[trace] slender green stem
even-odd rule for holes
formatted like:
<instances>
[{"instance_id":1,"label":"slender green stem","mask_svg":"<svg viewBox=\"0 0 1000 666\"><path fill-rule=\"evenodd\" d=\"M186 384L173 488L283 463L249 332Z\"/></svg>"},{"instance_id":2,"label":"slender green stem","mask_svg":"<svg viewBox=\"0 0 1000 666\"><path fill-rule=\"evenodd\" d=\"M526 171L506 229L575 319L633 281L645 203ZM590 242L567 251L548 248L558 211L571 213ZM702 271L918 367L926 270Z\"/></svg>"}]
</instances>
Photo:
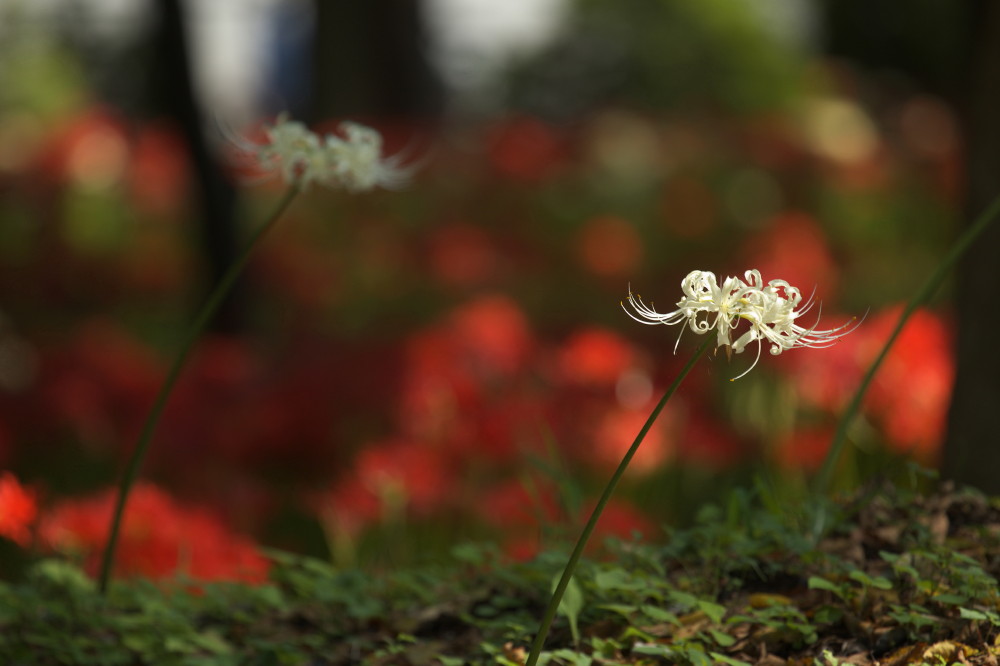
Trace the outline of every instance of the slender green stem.
<instances>
[{"instance_id":1,"label":"slender green stem","mask_svg":"<svg viewBox=\"0 0 1000 666\"><path fill-rule=\"evenodd\" d=\"M257 244L275 224L291 203L300 190L292 185L284 195L273 212L249 238L241 254L222 277L193 322L170 368L144 424L135 448L129 460L120 485L111 525L102 559L98 584L101 594L106 594L111 573L125 507L142 462L147 452L157 425L170 395L192 349L241 274Z\"/></svg>"},{"instance_id":2,"label":"slender green stem","mask_svg":"<svg viewBox=\"0 0 1000 666\"><path fill-rule=\"evenodd\" d=\"M906 305L894 329L877 357L868 369L853 397L841 416L829 450L817 475L815 487L816 493L821 496L828 492L836 466L846 442L848 430L860 409L862 400L874 376L910 317L920 306L926 303L943 282L956 261L972 244L975 240L1000 214L1000 197L997 197L958 239L936 269Z\"/></svg>"},{"instance_id":3,"label":"slender green stem","mask_svg":"<svg viewBox=\"0 0 1000 666\"><path fill-rule=\"evenodd\" d=\"M709 335L686 364L654 408L606 486L578 539L542 618L539 629L532 644L525 666L534 666L538 659L553 620L585 547L605 507L634 455L667 402L693 367L698 359L708 348L715 338Z\"/></svg>"}]
</instances>

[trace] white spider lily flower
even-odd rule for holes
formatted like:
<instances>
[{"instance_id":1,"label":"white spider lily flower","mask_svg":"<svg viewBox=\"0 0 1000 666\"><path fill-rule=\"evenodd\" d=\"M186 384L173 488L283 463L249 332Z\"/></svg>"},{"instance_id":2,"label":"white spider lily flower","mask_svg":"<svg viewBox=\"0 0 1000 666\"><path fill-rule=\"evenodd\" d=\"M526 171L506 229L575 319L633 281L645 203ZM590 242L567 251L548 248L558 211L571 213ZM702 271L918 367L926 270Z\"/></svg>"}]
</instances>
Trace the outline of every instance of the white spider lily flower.
<instances>
[{"instance_id":1,"label":"white spider lily flower","mask_svg":"<svg viewBox=\"0 0 1000 666\"><path fill-rule=\"evenodd\" d=\"M683 297L676 305L678 309L662 314L645 304L639 296L630 292L627 300L635 315L622 305L628 315L643 324L676 324L684 322L695 333L702 334L716 330L716 348L724 346L738 354L753 342L757 342L757 356L753 364L735 380L747 374L758 363L763 343L769 343L772 356L797 347L820 348L832 345L840 338L854 330L850 322L836 328L821 330L814 326L808 329L794 322L812 307L811 298L803 305L800 291L783 280L772 280L765 285L758 270L747 270L743 278L727 277L720 288L714 274L707 271L692 271L681 282ZM732 342L732 336L742 320L748 321L749 329ZM680 338L680 333L675 346L675 354Z\"/></svg>"},{"instance_id":2,"label":"white spider lily flower","mask_svg":"<svg viewBox=\"0 0 1000 666\"><path fill-rule=\"evenodd\" d=\"M733 346L733 350L739 354L746 345L756 341L758 345L757 359L764 341L770 344L769 352L773 355L779 355L784 351L798 347L813 348L825 348L834 344L842 337L853 331L858 326L853 319L838 327L829 329L817 329L821 314L818 314L813 326L807 328L796 324L795 320L809 311L813 304L811 298L800 308L802 300L800 291L783 280L772 280L759 292L764 295L758 306L747 310L744 317L750 321L751 327Z\"/></svg>"},{"instance_id":3,"label":"white spider lily flower","mask_svg":"<svg viewBox=\"0 0 1000 666\"><path fill-rule=\"evenodd\" d=\"M400 156L381 158L383 141L381 135L373 129L356 123L346 122L339 127L347 139L331 135L326 136L326 149L332 158L332 166L335 177L345 189L353 192L369 190L377 186L393 189L405 185L411 174L411 170L400 167Z\"/></svg>"},{"instance_id":4,"label":"white spider lily flower","mask_svg":"<svg viewBox=\"0 0 1000 666\"><path fill-rule=\"evenodd\" d=\"M679 309L686 312L689 328L700 335L714 329L717 333L717 347L731 345L730 334L738 324L747 302L747 295L754 288L736 277L727 277L720 288L713 273L706 271L692 271L682 283L682 291L686 297L677 303Z\"/></svg>"},{"instance_id":5,"label":"white spider lily flower","mask_svg":"<svg viewBox=\"0 0 1000 666\"><path fill-rule=\"evenodd\" d=\"M402 168L400 156L382 157L383 139L375 129L347 121L339 126L344 138L332 134L322 137L308 129L303 123L290 120L286 114L280 114L273 125L264 127L265 141L260 144L238 142L244 153L255 165L268 172L279 173L285 182L304 189L313 183L333 187L341 187L351 192L367 191L376 187L397 188L405 184L413 169Z\"/></svg>"},{"instance_id":6,"label":"white spider lily flower","mask_svg":"<svg viewBox=\"0 0 1000 666\"><path fill-rule=\"evenodd\" d=\"M287 183L297 182L301 185L305 185L316 176L315 158L320 148L319 138L302 123L288 120L286 114L278 115L275 125L264 127L266 140L263 144L246 146L247 151L256 159L257 165L267 171L279 171Z\"/></svg>"},{"instance_id":7,"label":"white spider lily flower","mask_svg":"<svg viewBox=\"0 0 1000 666\"><path fill-rule=\"evenodd\" d=\"M748 301L747 294L754 289L739 278L727 277L720 289L715 275L708 271L696 271L687 274L681 284L684 297L676 303L677 309L668 313L659 313L642 301L640 296L630 293L627 300L638 316L634 315L626 309L628 315L643 324L666 324L671 325L683 322L695 333L703 334L716 329L717 347L731 345L731 332L737 326Z\"/></svg>"}]
</instances>

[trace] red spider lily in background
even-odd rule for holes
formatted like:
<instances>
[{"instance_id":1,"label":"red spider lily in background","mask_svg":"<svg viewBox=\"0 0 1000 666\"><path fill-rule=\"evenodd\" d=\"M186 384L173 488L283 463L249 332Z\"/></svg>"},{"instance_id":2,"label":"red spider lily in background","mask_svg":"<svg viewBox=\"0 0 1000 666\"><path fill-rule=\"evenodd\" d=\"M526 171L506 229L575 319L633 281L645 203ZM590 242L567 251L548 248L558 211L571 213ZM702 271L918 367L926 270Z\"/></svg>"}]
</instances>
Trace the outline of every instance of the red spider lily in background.
<instances>
[{"instance_id":1,"label":"red spider lily in background","mask_svg":"<svg viewBox=\"0 0 1000 666\"><path fill-rule=\"evenodd\" d=\"M553 177L566 166L569 156L567 140L558 129L538 119L526 116L515 116L497 123L491 130L487 139L489 164L501 175L512 180L527 183L538 183Z\"/></svg>"},{"instance_id":2,"label":"red spider lily in background","mask_svg":"<svg viewBox=\"0 0 1000 666\"><path fill-rule=\"evenodd\" d=\"M557 360L552 375L555 386L548 399L555 405L548 412L556 414L558 436L577 443L575 457L599 467L617 464L643 424L656 396L655 378L648 367L647 355L617 334L603 329L588 327L573 333L552 355ZM709 388L703 378L691 377L685 397L676 398L654 425L629 471L631 475L650 473L674 461L689 462L716 467L725 467L737 463L746 456L748 449L731 430L724 427L709 411L704 398Z\"/></svg>"},{"instance_id":3,"label":"red spider lily in background","mask_svg":"<svg viewBox=\"0 0 1000 666\"><path fill-rule=\"evenodd\" d=\"M392 520L483 519L514 554L537 553L543 528L571 522L550 489L529 494L521 480L526 459L551 454L588 482L614 465L631 442L663 384L684 362L669 354L674 341L642 347L609 329L573 322L603 321L619 296L565 294L565 284L594 284L619 290L672 272L661 267L689 254L760 268L822 298L837 293L836 261L816 219L812 183L843 197L874 191L892 201L898 146L877 136L863 155L851 157L805 140L799 127L782 114L725 119L645 118L612 110L566 128L518 114L450 144L447 140L401 206L310 193L253 261L254 337L202 340L171 399L145 470L180 496L208 504L231 527L266 535L291 497L321 497L307 507L330 529L354 541L369 527L392 529ZM190 211L190 163L178 135L160 125L131 126L94 106L56 126L24 133L16 164L2 175L43 223L33 264L22 266L14 244L0 271L21 304L43 304L42 328L55 307L59 322L98 303L130 317L142 299L180 310L177 295L191 291L192 256L183 223ZM120 325L91 319L57 342L39 341L37 385L17 394L0 392L0 464L22 465L37 452L51 459L47 443L76 447L108 470L131 442L162 377L161 358ZM868 392L866 414L894 448L930 460L938 444L953 374L946 324L925 311L914 317ZM794 405L811 419L772 449L778 464L810 468L830 445L826 426L849 398L897 315L872 314L857 331L821 354L782 354L773 365L794 387ZM720 412L717 381L732 376L721 355L687 380L641 449L623 491L640 490L666 465L719 468L744 462L752 447ZM227 541L217 517L197 521L160 491L144 492L132 546L124 545L127 566L161 576L188 569L184 532L204 531L204 542ZM951 112L919 98L898 111L902 147L916 155L933 192L953 196L958 152ZM127 207L117 241L92 254L62 237L81 213L64 201L80 195ZM61 549L76 543L85 558L101 546L95 505L71 500L57 508L65 527ZM610 506L604 517L628 537L635 509ZM413 326L444 298L469 298L413 333ZM507 291L532 295L536 322ZM413 128L396 128L389 154L409 141ZM202 552L196 556L202 573L226 558ZM142 533L154 523L162 538ZM791 201L813 210L788 210Z\"/></svg>"},{"instance_id":4,"label":"red spider lily in background","mask_svg":"<svg viewBox=\"0 0 1000 666\"><path fill-rule=\"evenodd\" d=\"M335 548L354 543L366 528L409 518L426 518L443 509L456 503L458 479L441 453L424 443L402 439L393 439L366 445L361 449L352 467L332 489L313 498L309 502L317 512Z\"/></svg>"},{"instance_id":5,"label":"red spider lily in background","mask_svg":"<svg viewBox=\"0 0 1000 666\"><path fill-rule=\"evenodd\" d=\"M558 379L568 384L583 387L604 388L613 387L621 380L623 375L637 363L638 352L625 338L610 330L594 327L587 327L574 332L563 344L557 353L557 365Z\"/></svg>"},{"instance_id":6,"label":"red spider lily in background","mask_svg":"<svg viewBox=\"0 0 1000 666\"><path fill-rule=\"evenodd\" d=\"M456 480L447 463L440 454L425 444L403 440L389 440L368 445L362 448L356 460L351 476L376 497L386 501L397 501L415 514L425 516L441 508L451 501Z\"/></svg>"},{"instance_id":7,"label":"red spider lily in background","mask_svg":"<svg viewBox=\"0 0 1000 666\"><path fill-rule=\"evenodd\" d=\"M591 443L587 448L593 466L600 469L614 469L632 444L635 437L644 424L656 400L652 400L645 405L635 408L612 406L603 413L593 428ZM660 469L673 457L677 442L678 412L668 406L653 425L627 470L627 476L639 476Z\"/></svg>"},{"instance_id":8,"label":"red spider lily in background","mask_svg":"<svg viewBox=\"0 0 1000 666\"><path fill-rule=\"evenodd\" d=\"M448 324L459 354L465 366L487 381L494 377L510 376L525 369L535 345L534 338L525 315L514 301L504 296L483 296L458 308L450 315Z\"/></svg>"},{"instance_id":9,"label":"red spider lily in background","mask_svg":"<svg viewBox=\"0 0 1000 666\"><path fill-rule=\"evenodd\" d=\"M881 423L892 446L898 451L912 455L926 464L934 463L942 441L955 372L951 331L943 318L927 310L919 310L911 318L897 340L877 374L865 402L866 409ZM902 307L896 305L872 318L861 354L864 360L862 367L867 367L898 320Z\"/></svg>"},{"instance_id":10,"label":"red spider lily in background","mask_svg":"<svg viewBox=\"0 0 1000 666\"><path fill-rule=\"evenodd\" d=\"M151 461L156 467L167 470L179 470L192 455L202 456L201 473L217 475L216 462L223 460L228 464L244 465L260 453L260 408L266 372L263 359L244 340L223 336L211 336L200 341L191 361L180 379L168 405L160 438L171 443L155 452Z\"/></svg>"},{"instance_id":11,"label":"red spider lily in background","mask_svg":"<svg viewBox=\"0 0 1000 666\"><path fill-rule=\"evenodd\" d=\"M523 561L528 560L566 534L564 530L569 526L564 510L559 508L555 499L555 494L547 484L534 484L521 479L509 479L484 492L475 505L482 520L494 528L505 553L514 560ZM595 538L591 543L591 552L600 548L601 543L609 536L628 541L638 534L652 535L658 530L642 513L623 501L611 500L595 530ZM593 503L579 508L574 517L575 521L582 524L593 508Z\"/></svg>"},{"instance_id":12,"label":"red spider lily in background","mask_svg":"<svg viewBox=\"0 0 1000 666\"><path fill-rule=\"evenodd\" d=\"M293 479L298 492L309 496L347 474L359 442L343 433L366 432L385 421L385 396L398 381L398 351L381 343L346 345L296 336L290 347L267 354L240 339L217 337L207 339L196 352L168 405L158 437L164 445L152 451L149 467L174 490L212 505L232 524L257 535L263 531L288 499L281 484ZM376 428L378 436L386 432L383 426ZM189 465L193 458L200 462L196 467Z\"/></svg>"},{"instance_id":13,"label":"red spider lily in background","mask_svg":"<svg viewBox=\"0 0 1000 666\"><path fill-rule=\"evenodd\" d=\"M926 464L934 461L941 443L954 375L954 362L951 352L951 335L944 318L927 310L918 310L910 319L879 370L864 400L864 409L882 427L892 448L900 452L913 455ZM774 365L788 375L795 387L797 397L806 405L838 413L853 394L861 377L879 352L899 317L901 306L895 306L872 315L852 334L820 354L789 354Z\"/></svg>"},{"instance_id":14,"label":"red spider lily in background","mask_svg":"<svg viewBox=\"0 0 1000 666\"><path fill-rule=\"evenodd\" d=\"M26 548L29 544L31 539L31 530L38 513L36 496L34 491L21 485L17 478L11 472L1 472L0 477L0 536L11 540Z\"/></svg>"},{"instance_id":15,"label":"red spider lily in background","mask_svg":"<svg viewBox=\"0 0 1000 666\"><path fill-rule=\"evenodd\" d=\"M207 509L180 505L153 484L141 483L136 486L126 511L116 564L116 576L142 576L154 579L165 579L181 574L200 581L231 580L258 584L266 579L269 564L251 541L230 531L216 515ZM80 558L87 572L95 571L104 546L115 496L113 489L96 496L80 500L66 500L41 518L39 532L42 542L56 551Z\"/></svg>"},{"instance_id":16,"label":"red spider lily in background","mask_svg":"<svg viewBox=\"0 0 1000 666\"><path fill-rule=\"evenodd\" d=\"M159 386L162 376L161 364L155 354L111 320L93 319L80 326L66 345L42 356L38 392L47 420L71 429L92 449L119 451L123 443L134 439Z\"/></svg>"},{"instance_id":17,"label":"red spider lily in background","mask_svg":"<svg viewBox=\"0 0 1000 666\"><path fill-rule=\"evenodd\" d=\"M405 353L399 415L403 432L421 441L450 441L455 444L472 440L479 429L475 419L491 404L498 404L520 385L518 379L530 363L536 344L524 315L512 300L500 296L484 296L457 308L440 324L415 335L411 340ZM509 450L513 442L502 443L504 450ZM508 410L517 402L507 401Z\"/></svg>"}]
</instances>

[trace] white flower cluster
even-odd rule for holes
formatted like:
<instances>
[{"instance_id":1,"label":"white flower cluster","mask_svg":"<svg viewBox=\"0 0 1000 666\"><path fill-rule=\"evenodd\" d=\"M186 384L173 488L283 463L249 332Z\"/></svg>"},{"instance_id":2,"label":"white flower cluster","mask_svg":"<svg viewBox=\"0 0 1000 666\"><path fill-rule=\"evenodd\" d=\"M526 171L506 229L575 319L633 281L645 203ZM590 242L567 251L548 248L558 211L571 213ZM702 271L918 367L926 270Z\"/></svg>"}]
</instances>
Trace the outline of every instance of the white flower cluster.
<instances>
[{"instance_id":1,"label":"white flower cluster","mask_svg":"<svg viewBox=\"0 0 1000 666\"><path fill-rule=\"evenodd\" d=\"M352 192L368 191L376 187L396 188L406 184L411 170L401 167L399 155L382 158L382 137L376 130L356 123L346 122L340 125L341 136L330 134L321 136L309 130L303 123L289 120L286 113L278 116L274 125L265 127L266 142L245 146L245 150L258 167L270 172L279 173L286 182L304 189L313 183L334 187L341 187Z\"/></svg>"},{"instance_id":2,"label":"white flower cluster","mask_svg":"<svg viewBox=\"0 0 1000 666\"><path fill-rule=\"evenodd\" d=\"M701 334L716 330L717 347L724 346L739 354L751 343L757 342L757 357L749 369L734 379L740 378L757 364L763 343L770 343L770 353L776 355L796 347L821 348L829 346L854 329L849 322L837 328L820 330L815 327L805 328L794 322L814 305L811 298L804 304L799 290L783 280L771 280L765 285L758 270L746 270L744 278L727 277L720 288L713 272L695 270L688 274L682 282L683 297L677 304L677 309L668 313L658 313L643 302L639 296L629 293L628 303L637 314L633 314L621 303L630 317L646 325L686 323L693 332ZM749 328L733 342L732 337L741 320L749 322Z\"/></svg>"}]
</instances>

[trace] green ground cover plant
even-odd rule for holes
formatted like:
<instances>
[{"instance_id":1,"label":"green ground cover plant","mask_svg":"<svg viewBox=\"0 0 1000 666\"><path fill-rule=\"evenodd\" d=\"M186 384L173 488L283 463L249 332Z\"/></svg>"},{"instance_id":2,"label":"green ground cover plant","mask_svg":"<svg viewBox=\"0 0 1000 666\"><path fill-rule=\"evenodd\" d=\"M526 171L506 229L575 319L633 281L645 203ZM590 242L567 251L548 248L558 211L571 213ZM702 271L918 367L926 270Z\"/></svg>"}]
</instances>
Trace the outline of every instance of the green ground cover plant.
<instances>
[{"instance_id":1,"label":"green ground cover plant","mask_svg":"<svg viewBox=\"0 0 1000 666\"><path fill-rule=\"evenodd\" d=\"M547 664L996 664L1000 593L996 580L1000 563L1000 500L936 482L929 473L915 474L913 484L870 483L851 496L793 514L767 508L761 491L736 491L720 504L704 507L693 527L673 530L664 546L632 541L610 542L605 557L583 557L538 661ZM565 553L555 550L524 564L505 561L493 546L457 546L450 561L422 567L378 572L335 568L328 563L277 551L267 553L274 563L267 583L257 586L176 579L159 585L139 579L114 581L104 598L93 580L65 561L50 559L36 563L24 581L0 586L0 658L4 664L220 664L522 664L553 580L563 568ZM830 521L824 533L813 538L802 522L821 509Z\"/></svg>"}]
</instances>

